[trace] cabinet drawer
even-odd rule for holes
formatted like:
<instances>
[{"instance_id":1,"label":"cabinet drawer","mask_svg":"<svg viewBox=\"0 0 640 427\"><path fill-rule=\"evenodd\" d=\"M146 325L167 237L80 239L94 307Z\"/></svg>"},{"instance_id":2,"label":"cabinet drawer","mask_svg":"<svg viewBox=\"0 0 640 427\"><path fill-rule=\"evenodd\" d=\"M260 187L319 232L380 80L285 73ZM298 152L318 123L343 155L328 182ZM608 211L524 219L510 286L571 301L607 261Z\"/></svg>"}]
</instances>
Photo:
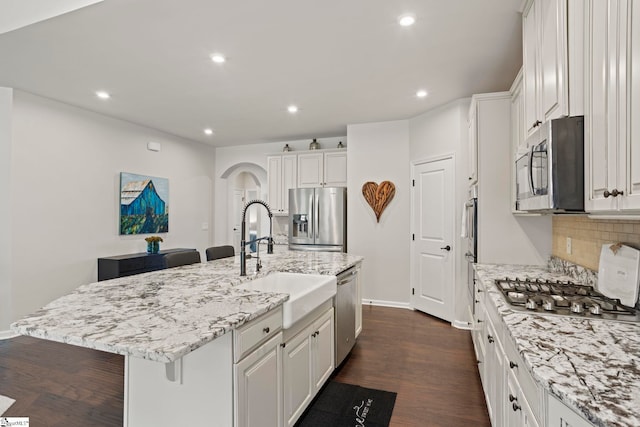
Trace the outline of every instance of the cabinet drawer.
<instances>
[{"instance_id":1,"label":"cabinet drawer","mask_svg":"<svg viewBox=\"0 0 640 427\"><path fill-rule=\"evenodd\" d=\"M132 258L119 261L119 267L120 273L124 273L134 271L141 270L145 268L145 263L144 258L140 257L141 258Z\"/></svg>"},{"instance_id":2,"label":"cabinet drawer","mask_svg":"<svg viewBox=\"0 0 640 427\"><path fill-rule=\"evenodd\" d=\"M238 362L251 350L273 336L282 329L282 307L278 308L258 318L239 328L234 331L234 362Z\"/></svg>"},{"instance_id":3,"label":"cabinet drawer","mask_svg":"<svg viewBox=\"0 0 640 427\"><path fill-rule=\"evenodd\" d=\"M533 413L539 422L542 418L542 402L540 390L531 375L527 370L521 357L517 351L511 337L505 337L504 347L507 358L507 364L506 369L512 371Z\"/></svg>"}]
</instances>

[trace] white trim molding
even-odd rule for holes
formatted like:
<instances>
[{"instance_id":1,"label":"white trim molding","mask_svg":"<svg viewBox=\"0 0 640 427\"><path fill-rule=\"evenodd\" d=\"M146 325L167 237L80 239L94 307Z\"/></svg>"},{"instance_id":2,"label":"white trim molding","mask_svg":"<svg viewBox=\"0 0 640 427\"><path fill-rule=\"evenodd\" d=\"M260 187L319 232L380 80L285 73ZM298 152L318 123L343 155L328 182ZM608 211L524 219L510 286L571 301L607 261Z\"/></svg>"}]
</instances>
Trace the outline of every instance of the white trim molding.
<instances>
[{"instance_id":1,"label":"white trim molding","mask_svg":"<svg viewBox=\"0 0 640 427\"><path fill-rule=\"evenodd\" d=\"M388 301L381 300L363 299L362 301L362 305L367 305L387 307L396 308L409 309L413 310L413 309L408 302L404 302Z\"/></svg>"}]
</instances>

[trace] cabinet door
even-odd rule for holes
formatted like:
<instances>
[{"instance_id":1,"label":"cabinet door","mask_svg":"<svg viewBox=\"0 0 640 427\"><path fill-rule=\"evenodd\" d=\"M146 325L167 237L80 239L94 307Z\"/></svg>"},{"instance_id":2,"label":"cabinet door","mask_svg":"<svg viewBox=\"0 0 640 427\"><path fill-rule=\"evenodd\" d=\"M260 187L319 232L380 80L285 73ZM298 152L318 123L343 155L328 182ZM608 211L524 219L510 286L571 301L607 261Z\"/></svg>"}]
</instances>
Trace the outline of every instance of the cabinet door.
<instances>
[{"instance_id":1,"label":"cabinet door","mask_svg":"<svg viewBox=\"0 0 640 427\"><path fill-rule=\"evenodd\" d=\"M537 129L537 124L539 119L538 108L538 77L539 73L538 66L538 55L537 48L539 44L538 39L537 6L538 2L531 2L523 14L523 75L524 97L524 124L527 136Z\"/></svg>"},{"instance_id":2,"label":"cabinet door","mask_svg":"<svg viewBox=\"0 0 640 427\"><path fill-rule=\"evenodd\" d=\"M541 4L538 10L541 15L540 73L541 85L540 98L543 116L542 122L568 115L568 94L566 82L567 74L567 37L566 14L567 0L535 0Z\"/></svg>"},{"instance_id":3,"label":"cabinet door","mask_svg":"<svg viewBox=\"0 0 640 427\"><path fill-rule=\"evenodd\" d=\"M475 322L472 334L475 352L478 363L479 374L484 388L485 385L485 360L486 351L484 338L486 329L485 325L486 323L486 315L482 290L477 287L475 297Z\"/></svg>"},{"instance_id":4,"label":"cabinet door","mask_svg":"<svg viewBox=\"0 0 640 427\"><path fill-rule=\"evenodd\" d=\"M334 152L324 153L324 175L323 186L330 187L347 187L347 154L345 150L341 152Z\"/></svg>"},{"instance_id":5,"label":"cabinet door","mask_svg":"<svg viewBox=\"0 0 640 427\"><path fill-rule=\"evenodd\" d=\"M554 396L548 394L548 406L547 410L548 414L548 427L589 427L593 425L577 414Z\"/></svg>"},{"instance_id":6,"label":"cabinet door","mask_svg":"<svg viewBox=\"0 0 640 427\"><path fill-rule=\"evenodd\" d=\"M504 404L504 417L505 425L510 427L513 426L522 426L522 415L521 406L519 400L519 388L512 372L508 372L506 380L506 395L503 400Z\"/></svg>"},{"instance_id":7,"label":"cabinet door","mask_svg":"<svg viewBox=\"0 0 640 427\"><path fill-rule=\"evenodd\" d=\"M333 316L333 309L331 309L317 321L314 324L314 331L312 334L312 342L313 366L312 370L313 380L315 390L319 390L330 376L334 369L335 353L334 325Z\"/></svg>"},{"instance_id":8,"label":"cabinet door","mask_svg":"<svg viewBox=\"0 0 640 427\"><path fill-rule=\"evenodd\" d=\"M522 401L522 423L523 427L539 427L539 424L533 414L533 412L528 403L526 399L525 400L523 396ZM570 426L565 426L568 427ZM579 426L574 426L577 427Z\"/></svg>"},{"instance_id":9,"label":"cabinet door","mask_svg":"<svg viewBox=\"0 0 640 427\"><path fill-rule=\"evenodd\" d=\"M497 333L491 320L490 316L486 316L486 323L487 325L485 339L486 337L485 345L486 351L485 362L485 393L487 401L487 405L492 425L497 426L503 425L503 415L504 401L503 397L504 391L504 374L505 376L504 361L505 355Z\"/></svg>"},{"instance_id":10,"label":"cabinet door","mask_svg":"<svg viewBox=\"0 0 640 427\"><path fill-rule=\"evenodd\" d=\"M359 264L356 268L356 283L355 290L356 294L355 299L356 306L355 327L355 337L358 337L362 330L362 279L361 268Z\"/></svg>"},{"instance_id":11,"label":"cabinet door","mask_svg":"<svg viewBox=\"0 0 640 427\"><path fill-rule=\"evenodd\" d=\"M242 360L234 365L235 385L235 427L278 427L282 425L281 418L282 403L281 398L281 368L280 345L282 338L282 332L257 349Z\"/></svg>"},{"instance_id":12,"label":"cabinet door","mask_svg":"<svg viewBox=\"0 0 640 427\"><path fill-rule=\"evenodd\" d=\"M297 420L313 397L313 382L311 369L312 365L312 360L311 337L312 328L310 327L302 331L288 342L283 350L283 394L284 422L286 426L293 426Z\"/></svg>"},{"instance_id":13,"label":"cabinet door","mask_svg":"<svg viewBox=\"0 0 640 427\"><path fill-rule=\"evenodd\" d=\"M627 51L630 55L627 59L627 99L630 110L627 115L628 133L621 158L621 167L627 166L625 177L625 196L621 198L622 210L640 210L640 4L636 1L629 1L627 8L627 35Z\"/></svg>"},{"instance_id":14,"label":"cabinet door","mask_svg":"<svg viewBox=\"0 0 640 427\"><path fill-rule=\"evenodd\" d=\"M586 187L585 202L587 211L617 210L617 200L613 197L604 198L604 192L613 190L617 184L618 133L617 128L617 72L618 67L617 46L617 0L609 1L590 1L589 23L586 27L587 43L587 113L585 118L586 174Z\"/></svg>"},{"instance_id":15,"label":"cabinet door","mask_svg":"<svg viewBox=\"0 0 640 427\"><path fill-rule=\"evenodd\" d=\"M278 155L279 156L267 156L267 163L268 185L268 202L272 210L278 212L282 210L282 156Z\"/></svg>"},{"instance_id":16,"label":"cabinet door","mask_svg":"<svg viewBox=\"0 0 640 427\"><path fill-rule=\"evenodd\" d=\"M297 157L298 164L297 183L298 188L312 188L321 186L323 181L323 153L308 153L304 154L299 154Z\"/></svg>"},{"instance_id":17,"label":"cabinet door","mask_svg":"<svg viewBox=\"0 0 640 427\"><path fill-rule=\"evenodd\" d=\"M282 155L282 202L281 206L282 212L287 213L289 206L289 189L296 188L297 182L297 155L293 154L294 155Z\"/></svg>"},{"instance_id":18,"label":"cabinet door","mask_svg":"<svg viewBox=\"0 0 640 427\"><path fill-rule=\"evenodd\" d=\"M478 139L477 116L477 112L474 104L469 117L468 139L469 165L469 186L477 182L478 172Z\"/></svg>"}]
</instances>

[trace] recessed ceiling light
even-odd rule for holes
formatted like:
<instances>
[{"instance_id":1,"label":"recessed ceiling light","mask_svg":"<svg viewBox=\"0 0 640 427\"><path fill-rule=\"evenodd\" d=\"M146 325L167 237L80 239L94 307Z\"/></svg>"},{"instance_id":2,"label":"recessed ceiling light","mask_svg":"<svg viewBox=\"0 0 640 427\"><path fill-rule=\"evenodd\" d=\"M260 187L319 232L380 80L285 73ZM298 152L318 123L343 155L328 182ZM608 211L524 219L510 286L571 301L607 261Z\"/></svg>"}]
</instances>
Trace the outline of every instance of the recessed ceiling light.
<instances>
[{"instance_id":1,"label":"recessed ceiling light","mask_svg":"<svg viewBox=\"0 0 640 427\"><path fill-rule=\"evenodd\" d=\"M408 14L407 14L400 16L398 19L399 24L402 26L407 27L413 25L415 22L415 16Z\"/></svg>"},{"instance_id":2,"label":"recessed ceiling light","mask_svg":"<svg viewBox=\"0 0 640 427\"><path fill-rule=\"evenodd\" d=\"M423 98L427 96L428 94L426 90L419 90L416 92L416 96L420 98Z\"/></svg>"},{"instance_id":3,"label":"recessed ceiling light","mask_svg":"<svg viewBox=\"0 0 640 427\"><path fill-rule=\"evenodd\" d=\"M289 105L287 109L289 113L294 114L298 112L298 107L295 105Z\"/></svg>"},{"instance_id":4,"label":"recessed ceiling light","mask_svg":"<svg viewBox=\"0 0 640 427\"><path fill-rule=\"evenodd\" d=\"M217 54L217 53L211 55L211 60L216 63L223 63L227 60L226 59L222 54Z\"/></svg>"},{"instance_id":5,"label":"recessed ceiling light","mask_svg":"<svg viewBox=\"0 0 640 427\"><path fill-rule=\"evenodd\" d=\"M212 129L208 128L204 129L204 131L205 135L213 135L213 133L214 133Z\"/></svg>"},{"instance_id":6,"label":"recessed ceiling light","mask_svg":"<svg viewBox=\"0 0 640 427\"><path fill-rule=\"evenodd\" d=\"M95 93L97 97L98 97L101 99L108 99L111 97L109 93L105 91L96 91Z\"/></svg>"}]
</instances>

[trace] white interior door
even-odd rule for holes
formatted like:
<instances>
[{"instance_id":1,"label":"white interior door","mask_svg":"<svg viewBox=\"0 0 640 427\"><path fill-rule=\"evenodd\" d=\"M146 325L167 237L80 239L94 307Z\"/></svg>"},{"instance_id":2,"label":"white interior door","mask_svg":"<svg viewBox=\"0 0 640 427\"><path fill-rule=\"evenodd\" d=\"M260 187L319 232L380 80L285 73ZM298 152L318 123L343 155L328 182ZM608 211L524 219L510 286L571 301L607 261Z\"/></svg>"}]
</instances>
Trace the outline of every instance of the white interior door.
<instances>
[{"instance_id":1,"label":"white interior door","mask_svg":"<svg viewBox=\"0 0 640 427\"><path fill-rule=\"evenodd\" d=\"M455 251L453 245L454 225L453 221L455 214L454 203L453 158L446 158L413 165L412 175L415 182L412 195L412 225L414 237L411 253L411 265L412 287L411 304L416 309L448 321L453 321L453 310Z\"/></svg>"}]
</instances>

